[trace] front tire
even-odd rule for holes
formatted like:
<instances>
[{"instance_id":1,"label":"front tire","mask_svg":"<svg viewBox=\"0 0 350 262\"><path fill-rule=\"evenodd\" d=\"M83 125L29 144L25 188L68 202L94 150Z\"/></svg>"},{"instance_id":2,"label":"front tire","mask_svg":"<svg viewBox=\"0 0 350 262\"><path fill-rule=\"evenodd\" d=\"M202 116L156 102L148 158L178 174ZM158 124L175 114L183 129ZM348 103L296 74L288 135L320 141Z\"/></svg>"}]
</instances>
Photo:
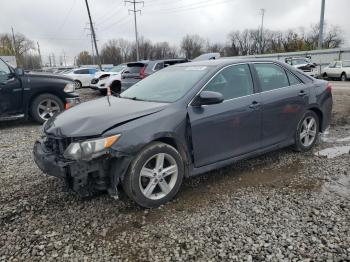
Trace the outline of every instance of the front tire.
<instances>
[{"instance_id":1,"label":"front tire","mask_svg":"<svg viewBox=\"0 0 350 262\"><path fill-rule=\"evenodd\" d=\"M123 189L129 197L142 207L151 208L157 207L171 200L176 195L180 188L184 175L184 163L180 154L175 148L167 144L159 142L155 142L150 144L140 151L133 161L126 176L123 181Z\"/></svg>"},{"instance_id":2,"label":"front tire","mask_svg":"<svg viewBox=\"0 0 350 262\"><path fill-rule=\"evenodd\" d=\"M43 94L38 96L33 100L33 101L30 108L30 112L33 119L37 122L41 124L48 120L50 118L54 115L64 110L64 105L60 98L52 94Z\"/></svg>"},{"instance_id":3,"label":"front tire","mask_svg":"<svg viewBox=\"0 0 350 262\"><path fill-rule=\"evenodd\" d=\"M82 83L78 80L74 80L76 88L77 89L83 88L82 87Z\"/></svg>"},{"instance_id":4,"label":"front tire","mask_svg":"<svg viewBox=\"0 0 350 262\"><path fill-rule=\"evenodd\" d=\"M317 141L319 130L319 119L316 113L312 111L307 111L302 118L298 125L295 136L295 143L294 148L296 151L303 152L309 151L315 144Z\"/></svg>"}]
</instances>

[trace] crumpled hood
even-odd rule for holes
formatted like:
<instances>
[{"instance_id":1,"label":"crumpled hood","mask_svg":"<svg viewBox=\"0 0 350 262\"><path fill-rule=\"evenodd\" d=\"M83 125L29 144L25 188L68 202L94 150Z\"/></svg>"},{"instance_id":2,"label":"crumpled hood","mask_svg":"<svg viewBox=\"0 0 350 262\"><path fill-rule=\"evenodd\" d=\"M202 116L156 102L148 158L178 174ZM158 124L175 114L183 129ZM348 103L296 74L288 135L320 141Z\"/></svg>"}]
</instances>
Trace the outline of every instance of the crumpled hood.
<instances>
[{"instance_id":1,"label":"crumpled hood","mask_svg":"<svg viewBox=\"0 0 350 262\"><path fill-rule=\"evenodd\" d=\"M118 98L113 96L107 96L102 98L80 104L48 120L44 126L44 130L46 134L58 137L80 137L97 136L114 127L136 119L148 115L161 111L167 106L167 104L161 103L138 101L127 99Z\"/></svg>"}]
</instances>

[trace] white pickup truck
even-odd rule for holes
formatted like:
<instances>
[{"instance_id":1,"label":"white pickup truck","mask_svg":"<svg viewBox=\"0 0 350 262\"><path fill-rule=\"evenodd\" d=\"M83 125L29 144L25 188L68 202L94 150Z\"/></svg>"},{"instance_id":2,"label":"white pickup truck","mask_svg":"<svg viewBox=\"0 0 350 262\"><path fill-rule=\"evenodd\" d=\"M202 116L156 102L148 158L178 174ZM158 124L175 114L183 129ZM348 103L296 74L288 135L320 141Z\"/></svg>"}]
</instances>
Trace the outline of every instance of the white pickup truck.
<instances>
[{"instance_id":1,"label":"white pickup truck","mask_svg":"<svg viewBox=\"0 0 350 262\"><path fill-rule=\"evenodd\" d=\"M349 60L347 61L335 61L331 63L324 69L322 74L323 78L336 78L342 80L340 81L345 81L349 79L350 79L350 62Z\"/></svg>"}]
</instances>

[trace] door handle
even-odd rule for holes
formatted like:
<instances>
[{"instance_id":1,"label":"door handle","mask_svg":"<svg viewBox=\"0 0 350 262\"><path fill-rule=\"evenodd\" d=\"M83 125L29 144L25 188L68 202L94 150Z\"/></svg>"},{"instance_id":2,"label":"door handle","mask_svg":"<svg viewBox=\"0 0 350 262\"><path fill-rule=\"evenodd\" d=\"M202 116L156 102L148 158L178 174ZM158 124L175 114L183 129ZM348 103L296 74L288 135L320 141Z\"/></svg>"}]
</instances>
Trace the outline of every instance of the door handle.
<instances>
[{"instance_id":1,"label":"door handle","mask_svg":"<svg viewBox=\"0 0 350 262\"><path fill-rule=\"evenodd\" d=\"M301 96L305 96L308 94L303 90L301 90L298 95Z\"/></svg>"},{"instance_id":2,"label":"door handle","mask_svg":"<svg viewBox=\"0 0 350 262\"><path fill-rule=\"evenodd\" d=\"M253 109L257 109L260 105L260 103L256 101L253 101L251 105L249 105L249 108Z\"/></svg>"}]
</instances>

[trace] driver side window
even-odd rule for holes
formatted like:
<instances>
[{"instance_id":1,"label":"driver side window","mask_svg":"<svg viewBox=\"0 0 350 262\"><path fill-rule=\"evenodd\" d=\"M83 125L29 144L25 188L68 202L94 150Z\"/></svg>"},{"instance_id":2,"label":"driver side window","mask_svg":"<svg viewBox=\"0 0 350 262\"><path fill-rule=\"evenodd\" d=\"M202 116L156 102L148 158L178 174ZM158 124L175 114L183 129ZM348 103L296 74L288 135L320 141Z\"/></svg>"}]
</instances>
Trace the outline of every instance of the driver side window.
<instances>
[{"instance_id":1,"label":"driver side window","mask_svg":"<svg viewBox=\"0 0 350 262\"><path fill-rule=\"evenodd\" d=\"M239 65L235 65L225 68L212 79L206 86L203 91L209 91L218 92L222 94L225 100L227 100L245 96L253 94L254 90L253 87L253 83L250 71L249 66L245 64L241 64Z\"/></svg>"},{"instance_id":2,"label":"driver side window","mask_svg":"<svg viewBox=\"0 0 350 262\"><path fill-rule=\"evenodd\" d=\"M1 60L0 61L0 82L2 82L8 80L11 72L9 68L6 63Z\"/></svg>"}]
</instances>

